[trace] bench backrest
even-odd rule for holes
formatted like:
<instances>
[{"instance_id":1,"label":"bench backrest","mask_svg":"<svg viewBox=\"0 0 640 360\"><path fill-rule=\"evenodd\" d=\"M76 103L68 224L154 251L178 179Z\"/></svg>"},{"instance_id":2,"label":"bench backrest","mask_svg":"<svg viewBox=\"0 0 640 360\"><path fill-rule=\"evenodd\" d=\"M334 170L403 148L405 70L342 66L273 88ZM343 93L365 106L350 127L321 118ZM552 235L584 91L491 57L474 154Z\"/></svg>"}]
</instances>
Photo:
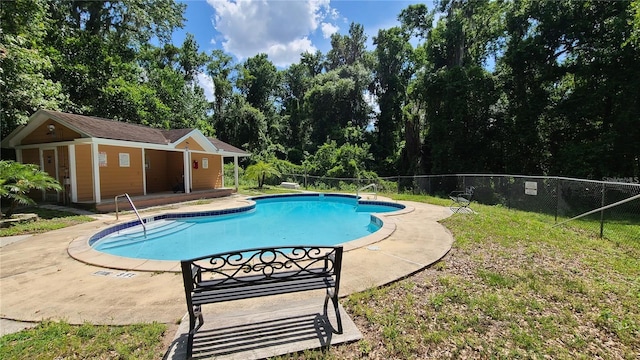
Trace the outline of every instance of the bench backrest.
<instances>
[{"instance_id":1,"label":"bench backrest","mask_svg":"<svg viewBox=\"0 0 640 360\"><path fill-rule=\"evenodd\" d=\"M322 246L284 246L280 247L257 248L211 255L189 260L181 261L184 284L187 293L204 288L210 290L253 285L281 282L303 277L313 278L318 277L334 277L336 291L339 286L343 247L339 246L334 247Z\"/></svg>"}]
</instances>

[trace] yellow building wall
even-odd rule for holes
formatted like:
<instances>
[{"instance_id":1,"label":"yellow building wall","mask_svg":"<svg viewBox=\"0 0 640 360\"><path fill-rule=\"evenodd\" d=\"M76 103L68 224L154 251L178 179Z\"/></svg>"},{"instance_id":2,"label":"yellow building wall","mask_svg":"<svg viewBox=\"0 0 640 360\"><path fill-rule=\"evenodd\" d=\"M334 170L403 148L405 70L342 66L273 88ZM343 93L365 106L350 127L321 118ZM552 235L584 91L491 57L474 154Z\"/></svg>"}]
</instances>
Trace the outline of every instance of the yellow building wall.
<instances>
[{"instance_id":1,"label":"yellow building wall","mask_svg":"<svg viewBox=\"0 0 640 360\"><path fill-rule=\"evenodd\" d=\"M105 154L107 160L105 166L99 166L101 197L104 199L125 193L132 195L144 195L143 182L143 168L142 149L138 148L111 146L109 145L98 145L98 152ZM128 166L120 166L120 154L129 154L129 162Z\"/></svg>"},{"instance_id":2,"label":"yellow building wall","mask_svg":"<svg viewBox=\"0 0 640 360\"><path fill-rule=\"evenodd\" d=\"M92 149L91 145L75 145L75 165L76 169L77 199L80 202L89 202L94 201L93 192L93 182L92 159Z\"/></svg>"},{"instance_id":3,"label":"yellow building wall","mask_svg":"<svg viewBox=\"0 0 640 360\"><path fill-rule=\"evenodd\" d=\"M222 179L221 165L221 156L218 155L191 153L192 169L192 190L202 190L213 189L219 187ZM204 158L208 159L208 168L203 168ZM193 162L198 161L198 169L193 168Z\"/></svg>"},{"instance_id":4,"label":"yellow building wall","mask_svg":"<svg viewBox=\"0 0 640 360\"><path fill-rule=\"evenodd\" d=\"M22 152L22 163L27 164L36 164L40 168L40 164L39 149L35 148L37 149L23 149Z\"/></svg>"},{"instance_id":5,"label":"yellow building wall","mask_svg":"<svg viewBox=\"0 0 640 360\"><path fill-rule=\"evenodd\" d=\"M191 137L190 137L185 140L181 142L176 145L176 148L180 149L184 149L185 148L187 144L186 143L188 142L189 149L195 151L204 151L204 148L200 146L198 142Z\"/></svg>"},{"instance_id":6,"label":"yellow building wall","mask_svg":"<svg viewBox=\"0 0 640 360\"><path fill-rule=\"evenodd\" d=\"M24 138L21 142L22 145L33 144L48 143L52 142L69 141L74 139L81 138L80 134L52 120L47 120ZM54 125L55 129L53 133L49 132L48 125Z\"/></svg>"}]
</instances>

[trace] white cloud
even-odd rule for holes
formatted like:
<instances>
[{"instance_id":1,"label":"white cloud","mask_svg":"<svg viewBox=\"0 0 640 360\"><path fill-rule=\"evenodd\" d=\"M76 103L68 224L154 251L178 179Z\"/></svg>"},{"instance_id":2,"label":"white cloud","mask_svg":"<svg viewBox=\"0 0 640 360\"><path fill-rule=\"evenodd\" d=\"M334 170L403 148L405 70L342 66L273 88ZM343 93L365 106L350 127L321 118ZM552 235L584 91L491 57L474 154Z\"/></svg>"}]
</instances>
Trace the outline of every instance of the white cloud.
<instances>
[{"instance_id":1,"label":"white cloud","mask_svg":"<svg viewBox=\"0 0 640 360\"><path fill-rule=\"evenodd\" d=\"M211 77L203 73L198 73L197 76L197 80L200 87L204 89L204 94L207 101L212 102L214 99L214 86L213 81Z\"/></svg>"},{"instance_id":2,"label":"white cloud","mask_svg":"<svg viewBox=\"0 0 640 360\"><path fill-rule=\"evenodd\" d=\"M311 41L306 37L298 39L286 44L274 44L268 48L265 52L269 55L269 59L277 66L284 67L298 60L301 54L305 52L316 53L317 48L311 44Z\"/></svg>"},{"instance_id":3,"label":"white cloud","mask_svg":"<svg viewBox=\"0 0 640 360\"><path fill-rule=\"evenodd\" d=\"M222 46L225 51L236 56L240 60L253 56L259 53L266 53L277 66L285 66L298 61L302 52L315 52L316 48L308 37L318 30L321 23L323 32L325 26L323 20L333 17L336 10L331 8L328 0L284 1L250 0L207 0L208 4L215 10L214 27L219 32Z\"/></svg>"},{"instance_id":4,"label":"white cloud","mask_svg":"<svg viewBox=\"0 0 640 360\"><path fill-rule=\"evenodd\" d=\"M330 38L332 34L338 32L339 28L339 27L334 25L330 23L322 23L321 27L324 39Z\"/></svg>"}]
</instances>

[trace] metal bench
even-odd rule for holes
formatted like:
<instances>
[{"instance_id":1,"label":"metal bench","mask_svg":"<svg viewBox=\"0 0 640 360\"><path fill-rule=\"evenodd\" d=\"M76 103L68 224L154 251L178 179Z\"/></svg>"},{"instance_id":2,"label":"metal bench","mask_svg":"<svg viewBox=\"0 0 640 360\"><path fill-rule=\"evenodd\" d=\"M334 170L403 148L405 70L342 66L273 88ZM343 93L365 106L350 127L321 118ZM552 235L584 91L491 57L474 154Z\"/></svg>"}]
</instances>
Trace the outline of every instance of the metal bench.
<instances>
[{"instance_id":1,"label":"metal bench","mask_svg":"<svg viewBox=\"0 0 640 360\"><path fill-rule=\"evenodd\" d=\"M472 211L469 206L470 206L475 188L472 186L468 186L465 190L461 191L454 191L449 194L449 196L452 201L451 205L449 206L451 210L455 213L457 213L462 210L473 212Z\"/></svg>"},{"instance_id":2,"label":"metal bench","mask_svg":"<svg viewBox=\"0 0 640 360\"><path fill-rule=\"evenodd\" d=\"M187 348L187 359L191 359L194 336L203 324L202 305L251 298L322 289L326 289L323 313L327 314L328 300L332 300L338 327L333 329L334 333L341 334L343 330L338 304L338 297L343 249L341 246L332 247L326 246L284 246L280 247L257 248L217 254L181 261L182 271L189 317L189 328Z\"/></svg>"}]
</instances>

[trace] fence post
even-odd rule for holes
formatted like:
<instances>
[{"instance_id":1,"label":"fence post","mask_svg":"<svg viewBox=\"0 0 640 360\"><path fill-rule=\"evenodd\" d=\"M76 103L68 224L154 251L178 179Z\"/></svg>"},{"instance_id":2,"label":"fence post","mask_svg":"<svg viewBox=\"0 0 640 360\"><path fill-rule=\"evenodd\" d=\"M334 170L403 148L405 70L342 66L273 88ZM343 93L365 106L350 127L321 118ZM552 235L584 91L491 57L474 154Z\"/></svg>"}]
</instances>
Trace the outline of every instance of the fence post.
<instances>
[{"instance_id":1,"label":"fence post","mask_svg":"<svg viewBox=\"0 0 640 360\"><path fill-rule=\"evenodd\" d=\"M556 200L555 219L555 223L557 223L558 213L559 213L560 195L560 188L559 183L560 185L560 180L558 179L556 179Z\"/></svg>"},{"instance_id":2,"label":"fence post","mask_svg":"<svg viewBox=\"0 0 640 360\"><path fill-rule=\"evenodd\" d=\"M510 209L511 209L511 201L512 195L513 189L512 191L513 185L514 184L510 181L512 178L514 183L515 181L516 180L512 177L511 176L508 182L508 191L507 204L507 208Z\"/></svg>"},{"instance_id":3,"label":"fence post","mask_svg":"<svg viewBox=\"0 0 640 360\"><path fill-rule=\"evenodd\" d=\"M604 208L600 213L600 236L601 240L603 238L604 218ZM604 207L605 205L605 185L606 185L603 181L602 185L601 196L601 207Z\"/></svg>"},{"instance_id":4,"label":"fence post","mask_svg":"<svg viewBox=\"0 0 640 360\"><path fill-rule=\"evenodd\" d=\"M397 194L400 194L401 190L400 185L401 187L400 182L400 177L398 174L397 179Z\"/></svg>"},{"instance_id":5,"label":"fence post","mask_svg":"<svg viewBox=\"0 0 640 360\"><path fill-rule=\"evenodd\" d=\"M307 183L307 175L306 170L305 168L304 175L304 187L307 191L308 188Z\"/></svg>"}]
</instances>

